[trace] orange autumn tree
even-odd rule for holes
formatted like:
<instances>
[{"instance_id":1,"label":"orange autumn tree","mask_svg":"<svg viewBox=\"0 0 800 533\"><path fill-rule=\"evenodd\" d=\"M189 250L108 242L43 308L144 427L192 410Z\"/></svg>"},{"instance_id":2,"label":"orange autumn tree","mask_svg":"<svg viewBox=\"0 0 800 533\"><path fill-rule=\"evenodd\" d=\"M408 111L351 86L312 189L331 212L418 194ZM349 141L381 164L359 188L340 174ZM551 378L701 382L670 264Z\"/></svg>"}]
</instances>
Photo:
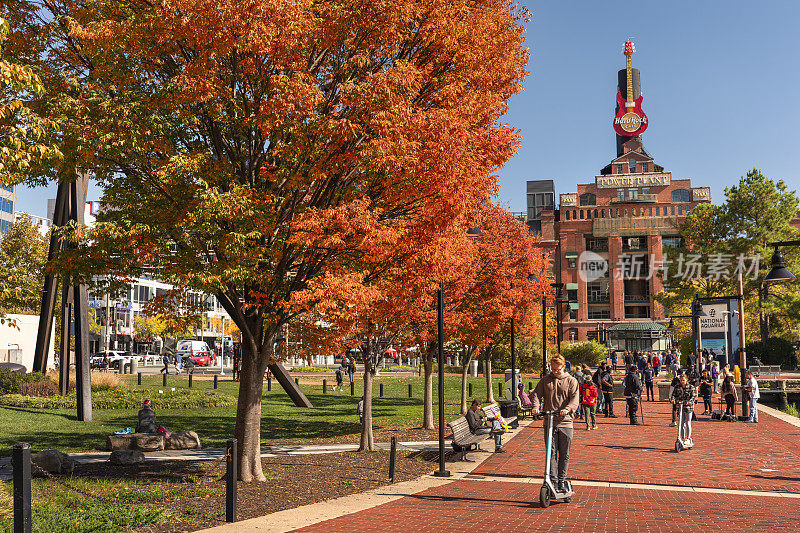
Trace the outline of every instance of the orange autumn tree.
<instances>
[{"instance_id":1,"label":"orange autumn tree","mask_svg":"<svg viewBox=\"0 0 800 533\"><path fill-rule=\"evenodd\" d=\"M375 297L361 265L397 265L420 252L421 235L441 233L496 191L496 177L491 173L515 151L517 134L497 121L506 112L509 98L520 90L527 60L522 25L526 13L509 0L376 1L112 0L85 3L51 0L44 5L68 34L54 56L75 78L75 85L61 97L64 136L79 140L65 156L84 168L92 168L104 192L105 213L74 256L62 258L61 269L84 279L94 274L150 275L177 285L214 294L241 331L243 350L235 434L240 443L240 479L264 480L260 459L260 430L263 377L283 325L303 313L323 313L331 301L309 294L299 305L292 296L320 280L367 302ZM368 275L381 276L379 267Z\"/></svg>"}]
</instances>

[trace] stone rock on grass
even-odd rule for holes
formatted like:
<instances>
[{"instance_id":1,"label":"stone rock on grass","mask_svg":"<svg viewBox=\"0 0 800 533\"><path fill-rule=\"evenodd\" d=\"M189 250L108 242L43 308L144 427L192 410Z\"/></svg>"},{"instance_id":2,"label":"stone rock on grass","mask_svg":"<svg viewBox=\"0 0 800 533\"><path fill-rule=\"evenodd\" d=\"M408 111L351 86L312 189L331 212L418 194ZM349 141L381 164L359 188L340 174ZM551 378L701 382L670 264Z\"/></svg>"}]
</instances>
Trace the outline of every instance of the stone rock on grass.
<instances>
[{"instance_id":1,"label":"stone rock on grass","mask_svg":"<svg viewBox=\"0 0 800 533\"><path fill-rule=\"evenodd\" d=\"M158 451L165 449L165 438L163 434L135 433L126 435L109 435L107 438L107 448L109 451L120 450Z\"/></svg>"},{"instance_id":2,"label":"stone rock on grass","mask_svg":"<svg viewBox=\"0 0 800 533\"><path fill-rule=\"evenodd\" d=\"M200 439L196 432L191 430L179 433L172 433L170 437L166 439L166 449L170 450L191 449L198 449L202 448Z\"/></svg>"},{"instance_id":3,"label":"stone rock on grass","mask_svg":"<svg viewBox=\"0 0 800 533\"><path fill-rule=\"evenodd\" d=\"M145 461L145 456L141 451L129 450L115 450L110 455L109 460L112 464L119 465L138 464Z\"/></svg>"},{"instance_id":4,"label":"stone rock on grass","mask_svg":"<svg viewBox=\"0 0 800 533\"><path fill-rule=\"evenodd\" d=\"M56 450L46 450L41 452L31 453L31 462L34 463L40 468L50 473L72 474L74 467L74 460L68 455Z\"/></svg>"}]
</instances>

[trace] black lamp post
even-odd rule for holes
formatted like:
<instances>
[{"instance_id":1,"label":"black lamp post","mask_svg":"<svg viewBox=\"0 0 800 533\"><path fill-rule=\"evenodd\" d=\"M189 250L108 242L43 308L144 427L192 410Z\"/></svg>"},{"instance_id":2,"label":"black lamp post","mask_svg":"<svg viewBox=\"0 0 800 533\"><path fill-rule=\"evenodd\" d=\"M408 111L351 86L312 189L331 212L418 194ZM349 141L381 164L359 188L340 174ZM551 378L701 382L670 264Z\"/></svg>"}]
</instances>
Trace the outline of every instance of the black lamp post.
<instances>
[{"instance_id":1,"label":"black lamp post","mask_svg":"<svg viewBox=\"0 0 800 533\"><path fill-rule=\"evenodd\" d=\"M557 324L557 345L558 353L561 354L562 326L562 303L569 301L564 294L564 283L551 283L551 286L556 289L555 307Z\"/></svg>"},{"instance_id":2,"label":"black lamp post","mask_svg":"<svg viewBox=\"0 0 800 533\"><path fill-rule=\"evenodd\" d=\"M443 318L443 283L440 283L437 292L437 347L438 377L439 428L439 470L433 473L438 477L450 477L450 472L445 469L444 440L444 372L443 349L443 331L444 327Z\"/></svg>"},{"instance_id":3,"label":"black lamp post","mask_svg":"<svg viewBox=\"0 0 800 533\"><path fill-rule=\"evenodd\" d=\"M510 320L510 344L511 366L511 400L516 402L517 398L517 391L516 393L517 385L516 373L515 338L515 328L514 309L512 306L512 314ZM512 281L511 287L513 290L514 286Z\"/></svg>"}]
</instances>

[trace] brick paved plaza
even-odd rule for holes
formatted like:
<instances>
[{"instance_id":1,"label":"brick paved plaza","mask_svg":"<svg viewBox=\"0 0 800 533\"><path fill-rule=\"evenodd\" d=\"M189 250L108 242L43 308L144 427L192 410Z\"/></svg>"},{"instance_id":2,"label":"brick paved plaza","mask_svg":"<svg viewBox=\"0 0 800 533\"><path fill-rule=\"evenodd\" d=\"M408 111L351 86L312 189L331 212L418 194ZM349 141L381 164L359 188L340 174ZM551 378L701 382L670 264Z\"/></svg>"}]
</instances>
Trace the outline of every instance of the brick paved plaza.
<instances>
[{"instance_id":1,"label":"brick paved plaza","mask_svg":"<svg viewBox=\"0 0 800 533\"><path fill-rule=\"evenodd\" d=\"M549 509L539 508L538 497L544 457L541 422L533 422L507 443L507 454L493 454L465 478L403 497L399 499L300 529L307 532L396 531L426 532L455 530L528 531L591 531L602 532L629 531L796 531L797 509L800 499L800 461L795 453L800 447L800 429L762 412L759 424L717 422L701 416L694 426L695 449L677 454L673 451L675 428L668 427L671 415L670 404L644 402L645 426L630 426L624 415L624 402L616 402L617 419L599 418L600 430L587 432L582 424L576 424L571 457L570 479L575 480L576 495L571 503L554 502Z\"/></svg>"}]
</instances>

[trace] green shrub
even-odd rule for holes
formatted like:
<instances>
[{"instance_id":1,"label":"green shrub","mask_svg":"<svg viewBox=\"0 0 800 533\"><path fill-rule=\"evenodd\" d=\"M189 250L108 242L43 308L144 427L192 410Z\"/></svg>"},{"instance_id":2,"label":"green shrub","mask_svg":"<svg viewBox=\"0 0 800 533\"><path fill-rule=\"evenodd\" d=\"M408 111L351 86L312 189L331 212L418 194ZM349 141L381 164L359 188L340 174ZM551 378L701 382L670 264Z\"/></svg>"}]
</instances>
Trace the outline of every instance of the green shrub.
<instances>
[{"instance_id":1,"label":"green shrub","mask_svg":"<svg viewBox=\"0 0 800 533\"><path fill-rule=\"evenodd\" d=\"M396 365L385 368L385 371L398 372L400 371L405 372L415 372L417 371L417 367L413 367L405 365Z\"/></svg>"},{"instance_id":2,"label":"green shrub","mask_svg":"<svg viewBox=\"0 0 800 533\"><path fill-rule=\"evenodd\" d=\"M562 347L562 354L566 360L570 361L573 367L578 364L593 366L597 366L600 362L605 360L608 356L608 349L601 343L592 340L584 342L574 342Z\"/></svg>"},{"instance_id":3,"label":"green shrub","mask_svg":"<svg viewBox=\"0 0 800 533\"><path fill-rule=\"evenodd\" d=\"M315 373L332 372L333 370L324 367L308 366L298 367L292 369L291 372L311 373Z\"/></svg>"},{"instance_id":4,"label":"green shrub","mask_svg":"<svg viewBox=\"0 0 800 533\"><path fill-rule=\"evenodd\" d=\"M772 336L765 341L759 341L748 343L746 347L747 353L748 364L753 364L754 357L760 359L763 364L768 365L779 365L784 369L788 370L797 368L798 362L795 350L790 341Z\"/></svg>"},{"instance_id":5,"label":"green shrub","mask_svg":"<svg viewBox=\"0 0 800 533\"><path fill-rule=\"evenodd\" d=\"M49 379L47 375L38 372L24 373L11 372L10 370L4 368L0 368L0 394L14 394L18 392L21 383L30 383L44 381Z\"/></svg>"},{"instance_id":6,"label":"green shrub","mask_svg":"<svg viewBox=\"0 0 800 533\"><path fill-rule=\"evenodd\" d=\"M20 383L18 393L23 396L46 397L54 396L59 393L58 386L52 381L48 379L47 381L29 382L24 382Z\"/></svg>"},{"instance_id":7,"label":"green shrub","mask_svg":"<svg viewBox=\"0 0 800 533\"><path fill-rule=\"evenodd\" d=\"M786 411L789 415L796 417L800 417L800 411L798 408L797 404L789 404Z\"/></svg>"},{"instance_id":8,"label":"green shrub","mask_svg":"<svg viewBox=\"0 0 800 533\"><path fill-rule=\"evenodd\" d=\"M165 390L161 393L145 390L123 389L102 390L92 393L92 404L94 409L136 409L140 408L144 399L151 398L154 409L188 409L232 406L236 404L236 397L220 392L201 391L187 389ZM37 397L12 394L0 396L0 405L16 407L39 409L76 409L76 397L74 391L65 396Z\"/></svg>"}]
</instances>

